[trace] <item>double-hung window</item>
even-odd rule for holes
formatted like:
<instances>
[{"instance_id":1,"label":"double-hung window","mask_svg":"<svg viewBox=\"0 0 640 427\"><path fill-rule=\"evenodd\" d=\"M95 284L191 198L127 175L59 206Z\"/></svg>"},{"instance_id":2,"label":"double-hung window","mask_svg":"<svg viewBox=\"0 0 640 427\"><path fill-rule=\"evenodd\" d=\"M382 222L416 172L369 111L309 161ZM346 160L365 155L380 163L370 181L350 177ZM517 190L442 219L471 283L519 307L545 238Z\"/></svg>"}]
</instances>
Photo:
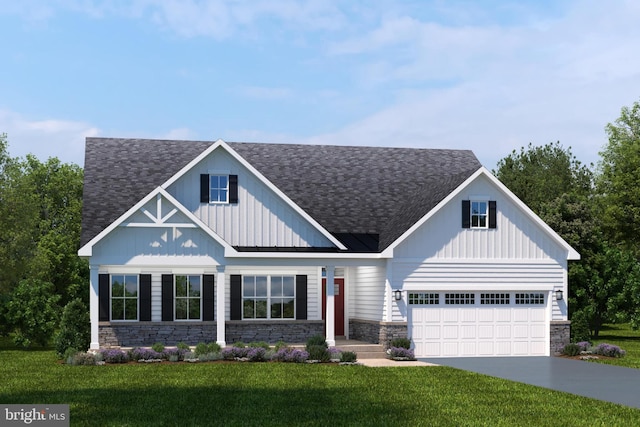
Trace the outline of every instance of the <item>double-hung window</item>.
<instances>
[{"instance_id":1,"label":"double-hung window","mask_svg":"<svg viewBox=\"0 0 640 427\"><path fill-rule=\"evenodd\" d=\"M229 179L228 175L210 175L209 178L210 182L209 189L209 201L213 203L228 203L229 185Z\"/></svg>"},{"instance_id":2,"label":"double-hung window","mask_svg":"<svg viewBox=\"0 0 640 427\"><path fill-rule=\"evenodd\" d=\"M111 275L110 279L111 297L111 320L134 321L138 320L138 306L139 284L137 275Z\"/></svg>"},{"instance_id":3,"label":"double-hung window","mask_svg":"<svg viewBox=\"0 0 640 427\"><path fill-rule=\"evenodd\" d=\"M242 319L295 319L295 277L275 275L271 276L261 276L243 276L242 281Z\"/></svg>"},{"instance_id":4,"label":"double-hung window","mask_svg":"<svg viewBox=\"0 0 640 427\"><path fill-rule=\"evenodd\" d=\"M488 208L488 203L485 201L471 201L471 228L487 228Z\"/></svg>"},{"instance_id":5,"label":"double-hung window","mask_svg":"<svg viewBox=\"0 0 640 427\"><path fill-rule=\"evenodd\" d=\"M175 275L175 320L201 320L201 301L202 289L201 276L197 275Z\"/></svg>"}]
</instances>

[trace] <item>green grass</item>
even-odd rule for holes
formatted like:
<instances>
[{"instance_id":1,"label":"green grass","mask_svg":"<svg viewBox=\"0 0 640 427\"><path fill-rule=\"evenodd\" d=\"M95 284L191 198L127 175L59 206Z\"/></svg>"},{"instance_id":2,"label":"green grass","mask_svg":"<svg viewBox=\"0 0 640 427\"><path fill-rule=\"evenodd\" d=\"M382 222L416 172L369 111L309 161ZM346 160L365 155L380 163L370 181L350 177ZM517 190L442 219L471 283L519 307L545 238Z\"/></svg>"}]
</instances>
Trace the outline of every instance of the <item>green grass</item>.
<instances>
[{"instance_id":1,"label":"green grass","mask_svg":"<svg viewBox=\"0 0 640 427\"><path fill-rule=\"evenodd\" d=\"M108 425L251 426L290 425L321 426L439 426L554 426L615 425L640 425L640 410L444 367L416 367L374 368L351 366L261 363L145 364L94 366L71 366L60 364L50 350L24 351L4 346L0 354L0 403L29 403L70 404L72 425Z\"/></svg>"},{"instance_id":2,"label":"green grass","mask_svg":"<svg viewBox=\"0 0 640 427\"><path fill-rule=\"evenodd\" d=\"M591 340L594 346L601 343L607 343L616 345L627 352L623 358L607 359L599 359L594 362L628 367L640 369L640 330L633 331L629 324L616 324L614 325L604 325L599 334L599 338Z\"/></svg>"}]
</instances>

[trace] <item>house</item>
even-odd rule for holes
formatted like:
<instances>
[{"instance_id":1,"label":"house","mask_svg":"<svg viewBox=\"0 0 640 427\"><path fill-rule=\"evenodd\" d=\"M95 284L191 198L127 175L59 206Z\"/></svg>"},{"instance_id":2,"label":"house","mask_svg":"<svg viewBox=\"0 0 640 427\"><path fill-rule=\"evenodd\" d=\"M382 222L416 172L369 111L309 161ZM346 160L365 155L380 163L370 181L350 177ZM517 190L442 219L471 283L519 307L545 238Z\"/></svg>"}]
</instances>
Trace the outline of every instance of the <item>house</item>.
<instances>
[{"instance_id":1,"label":"house","mask_svg":"<svg viewBox=\"0 0 640 427\"><path fill-rule=\"evenodd\" d=\"M417 357L551 355L570 339L566 297L568 293L567 263L580 255L480 164L471 151L457 150L332 146L130 139L87 138L81 248L78 253L90 263L91 348L217 341L222 346L238 341L303 342L312 335L323 334L332 346L337 337L386 344L395 337L410 337Z\"/></svg>"}]
</instances>

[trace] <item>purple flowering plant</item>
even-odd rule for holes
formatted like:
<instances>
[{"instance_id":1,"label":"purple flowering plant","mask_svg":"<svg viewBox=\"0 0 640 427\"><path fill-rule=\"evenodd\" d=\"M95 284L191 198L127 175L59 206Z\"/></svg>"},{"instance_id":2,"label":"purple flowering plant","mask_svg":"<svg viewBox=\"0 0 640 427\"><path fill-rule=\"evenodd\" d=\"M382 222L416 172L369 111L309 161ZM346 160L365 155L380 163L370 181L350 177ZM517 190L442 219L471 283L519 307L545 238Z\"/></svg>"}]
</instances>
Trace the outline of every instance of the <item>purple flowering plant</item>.
<instances>
[{"instance_id":1,"label":"purple flowering plant","mask_svg":"<svg viewBox=\"0 0 640 427\"><path fill-rule=\"evenodd\" d=\"M299 349L295 349L290 347L284 347L279 349L273 357L272 360L282 362L300 363L304 363L308 359L309 355L307 351Z\"/></svg>"},{"instance_id":2,"label":"purple flowering plant","mask_svg":"<svg viewBox=\"0 0 640 427\"><path fill-rule=\"evenodd\" d=\"M387 351L387 353L391 359L400 359L415 360L415 355L413 350L400 347L390 347Z\"/></svg>"},{"instance_id":3,"label":"purple flowering plant","mask_svg":"<svg viewBox=\"0 0 640 427\"><path fill-rule=\"evenodd\" d=\"M102 356L102 360L106 363L125 363L129 361L129 356L125 351L118 349L101 349L100 352Z\"/></svg>"},{"instance_id":4,"label":"purple flowering plant","mask_svg":"<svg viewBox=\"0 0 640 427\"><path fill-rule=\"evenodd\" d=\"M130 356L131 360L137 361L142 360L155 360L164 358L162 353L159 353L152 349L142 348L135 348L130 351Z\"/></svg>"},{"instance_id":5,"label":"purple flowering plant","mask_svg":"<svg viewBox=\"0 0 640 427\"><path fill-rule=\"evenodd\" d=\"M594 348L593 351L596 354L609 357L621 357L625 356L626 352L619 347L618 346L606 343L601 343Z\"/></svg>"}]
</instances>

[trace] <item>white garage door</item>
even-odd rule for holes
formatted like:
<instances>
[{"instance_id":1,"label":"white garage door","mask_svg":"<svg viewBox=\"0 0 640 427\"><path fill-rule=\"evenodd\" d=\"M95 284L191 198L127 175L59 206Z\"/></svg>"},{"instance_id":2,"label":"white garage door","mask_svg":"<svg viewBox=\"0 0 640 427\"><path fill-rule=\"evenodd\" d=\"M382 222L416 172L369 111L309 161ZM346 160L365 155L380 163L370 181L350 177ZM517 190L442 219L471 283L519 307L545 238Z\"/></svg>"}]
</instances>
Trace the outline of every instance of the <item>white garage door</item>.
<instances>
[{"instance_id":1,"label":"white garage door","mask_svg":"<svg viewBox=\"0 0 640 427\"><path fill-rule=\"evenodd\" d=\"M487 292L408 292L409 312L409 335L412 339L416 357L461 357L494 356L543 356L549 354L549 325L546 313L547 293L535 292Z\"/></svg>"}]
</instances>

